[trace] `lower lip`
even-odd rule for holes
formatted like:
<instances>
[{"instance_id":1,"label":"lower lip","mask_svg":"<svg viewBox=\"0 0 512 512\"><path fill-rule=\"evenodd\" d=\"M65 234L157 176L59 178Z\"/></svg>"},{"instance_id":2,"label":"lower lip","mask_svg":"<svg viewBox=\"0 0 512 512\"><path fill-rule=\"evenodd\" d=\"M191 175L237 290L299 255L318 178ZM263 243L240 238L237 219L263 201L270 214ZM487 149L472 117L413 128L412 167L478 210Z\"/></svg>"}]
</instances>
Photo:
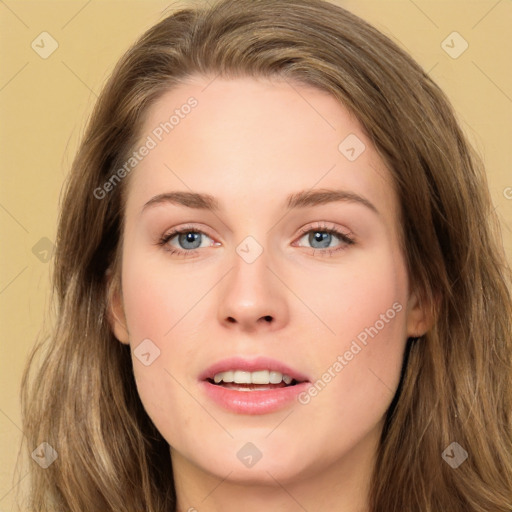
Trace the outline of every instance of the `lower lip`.
<instances>
[{"instance_id":1,"label":"lower lip","mask_svg":"<svg viewBox=\"0 0 512 512\"><path fill-rule=\"evenodd\" d=\"M201 384L206 394L215 402L222 407L230 411L240 414L246 414L250 415L265 414L277 411L285 407L295 400L300 393L304 391L310 386L310 382L303 382L292 386L267 390L241 391L225 388L221 386L213 384L207 381L202 381Z\"/></svg>"}]
</instances>

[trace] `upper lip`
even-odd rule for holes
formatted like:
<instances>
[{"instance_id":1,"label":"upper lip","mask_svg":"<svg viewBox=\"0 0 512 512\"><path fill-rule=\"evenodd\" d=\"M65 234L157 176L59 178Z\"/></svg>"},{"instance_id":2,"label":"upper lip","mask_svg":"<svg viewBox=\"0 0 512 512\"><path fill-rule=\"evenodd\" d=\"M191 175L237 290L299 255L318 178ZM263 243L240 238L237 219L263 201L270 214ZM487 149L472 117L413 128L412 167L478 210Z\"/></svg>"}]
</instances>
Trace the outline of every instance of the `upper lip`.
<instances>
[{"instance_id":1,"label":"upper lip","mask_svg":"<svg viewBox=\"0 0 512 512\"><path fill-rule=\"evenodd\" d=\"M289 376L298 382L309 381L308 377L302 373L277 360L265 357L250 358L234 357L230 357L219 361L210 366L199 375L199 380L213 379L216 374L227 371L234 370L239 370L253 372L263 370L277 371Z\"/></svg>"}]
</instances>

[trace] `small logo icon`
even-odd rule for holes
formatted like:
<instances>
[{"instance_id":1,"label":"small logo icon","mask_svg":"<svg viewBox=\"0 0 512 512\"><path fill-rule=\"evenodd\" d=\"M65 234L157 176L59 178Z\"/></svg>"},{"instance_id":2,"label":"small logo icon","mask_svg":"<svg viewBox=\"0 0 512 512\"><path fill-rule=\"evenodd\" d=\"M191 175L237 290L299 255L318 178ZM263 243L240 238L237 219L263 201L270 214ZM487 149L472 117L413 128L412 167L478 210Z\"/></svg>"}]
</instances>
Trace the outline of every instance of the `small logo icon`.
<instances>
[{"instance_id":1,"label":"small logo icon","mask_svg":"<svg viewBox=\"0 0 512 512\"><path fill-rule=\"evenodd\" d=\"M446 39L442 41L441 46L442 48L451 58L456 59L459 57L468 49L469 45L468 43L458 32L454 31L446 37Z\"/></svg>"},{"instance_id":2,"label":"small logo icon","mask_svg":"<svg viewBox=\"0 0 512 512\"><path fill-rule=\"evenodd\" d=\"M454 469L458 468L468 457L468 454L461 445L456 442L452 442L442 453L442 458Z\"/></svg>"},{"instance_id":3,"label":"small logo icon","mask_svg":"<svg viewBox=\"0 0 512 512\"><path fill-rule=\"evenodd\" d=\"M262 453L252 442L247 442L237 453L238 459L248 468L252 468L262 457Z\"/></svg>"},{"instance_id":4,"label":"small logo icon","mask_svg":"<svg viewBox=\"0 0 512 512\"><path fill-rule=\"evenodd\" d=\"M31 454L31 456L35 462L37 462L43 469L47 469L58 457L57 451L47 442L42 442Z\"/></svg>"},{"instance_id":5,"label":"small logo icon","mask_svg":"<svg viewBox=\"0 0 512 512\"><path fill-rule=\"evenodd\" d=\"M156 344L152 340L148 339L145 339L135 348L133 352L136 358L145 366L150 366L160 355L160 350Z\"/></svg>"},{"instance_id":6,"label":"small logo icon","mask_svg":"<svg viewBox=\"0 0 512 512\"><path fill-rule=\"evenodd\" d=\"M353 162L365 151L366 147L360 138L355 135L356 134L351 133L339 144L338 148L341 154L343 154L349 161Z\"/></svg>"},{"instance_id":7,"label":"small logo icon","mask_svg":"<svg viewBox=\"0 0 512 512\"><path fill-rule=\"evenodd\" d=\"M50 260L53 255L54 249L54 244L46 237L42 237L32 248L32 252L42 263L46 263L50 261Z\"/></svg>"},{"instance_id":8,"label":"small logo icon","mask_svg":"<svg viewBox=\"0 0 512 512\"><path fill-rule=\"evenodd\" d=\"M263 248L252 236L248 236L237 246L236 251L242 258L245 262L250 264L254 262L263 252Z\"/></svg>"},{"instance_id":9,"label":"small logo icon","mask_svg":"<svg viewBox=\"0 0 512 512\"><path fill-rule=\"evenodd\" d=\"M41 58L46 59L59 47L58 43L47 31L43 31L32 41L31 46L32 48Z\"/></svg>"}]
</instances>

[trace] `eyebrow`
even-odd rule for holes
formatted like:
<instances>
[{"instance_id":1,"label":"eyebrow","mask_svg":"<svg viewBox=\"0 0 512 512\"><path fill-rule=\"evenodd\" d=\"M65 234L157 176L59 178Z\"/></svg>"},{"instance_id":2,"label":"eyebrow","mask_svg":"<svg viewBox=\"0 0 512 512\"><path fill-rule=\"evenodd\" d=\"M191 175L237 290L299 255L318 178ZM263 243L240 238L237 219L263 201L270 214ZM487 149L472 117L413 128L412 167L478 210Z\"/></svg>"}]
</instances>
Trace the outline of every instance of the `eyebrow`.
<instances>
[{"instance_id":1,"label":"eyebrow","mask_svg":"<svg viewBox=\"0 0 512 512\"><path fill-rule=\"evenodd\" d=\"M347 191L335 189L316 189L314 190L305 190L289 195L286 200L286 206L288 210L298 208L303 208L317 206L335 202L349 202L361 204L379 215L377 208L367 199L355 193ZM142 209L141 214L150 207L162 204L169 203L183 206L194 209L198 209L216 212L220 212L220 206L218 200L209 194L181 191L174 191L157 195L146 202Z\"/></svg>"}]
</instances>

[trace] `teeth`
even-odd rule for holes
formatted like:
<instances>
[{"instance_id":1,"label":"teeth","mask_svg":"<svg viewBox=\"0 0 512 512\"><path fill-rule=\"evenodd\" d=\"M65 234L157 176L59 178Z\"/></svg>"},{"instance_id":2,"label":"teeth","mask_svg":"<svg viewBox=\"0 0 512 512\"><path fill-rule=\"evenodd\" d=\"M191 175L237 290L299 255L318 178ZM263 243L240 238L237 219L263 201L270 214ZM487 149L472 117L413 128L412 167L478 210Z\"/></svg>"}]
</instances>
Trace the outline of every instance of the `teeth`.
<instances>
[{"instance_id":1,"label":"teeth","mask_svg":"<svg viewBox=\"0 0 512 512\"><path fill-rule=\"evenodd\" d=\"M288 385L291 384L291 383L293 379L287 375L283 375L283 379L284 383Z\"/></svg>"},{"instance_id":2,"label":"teeth","mask_svg":"<svg viewBox=\"0 0 512 512\"><path fill-rule=\"evenodd\" d=\"M250 373L251 383L254 384L267 384L270 382L269 377L269 371L265 370L261 370L263 371L258 371Z\"/></svg>"},{"instance_id":3,"label":"teeth","mask_svg":"<svg viewBox=\"0 0 512 512\"><path fill-rule=\"evenodd\" d=\"M233 382L234 378L234 372L232 371L227 371L215 375L214 380L216 384L220 383L222 381L227 383L232 382Z\"/></svg>"},{"instance_id":4,"label":"teeth","mask_svg":"<svg viewBox=\"0 0 512 512\"><path fill-rule=\"evenodd\" d=\"M233 383L243 384L251 384L251 373L249 372L237 370L234 373Z\"/></svg>"},{"instance_id":5,"label":"teeth","mask_svg":"<svg viewBox=\"0 0 512 512\"><path fill-rule=\"evenodd\" d=\"M269 383L274 384L278 384L283 380L283 376L280 372L274 371L270 371L269 374Z\"/></svg>"},{"instance_id":6,"label":"teeth","mask_svg":"<svg viewBox=\"0 0 512 512\"><path fill-rule=\"evenodd\" d=\"M279 384L283 382L288 385L293 381L293 378L285 374L275 371L263 370L252 372L237 370L229 371L217 373L214 377L214 381L217 385L221 382L227 383L248 384L259 384L263 385L268 384Z\"/></svg>"}]
</instances>

